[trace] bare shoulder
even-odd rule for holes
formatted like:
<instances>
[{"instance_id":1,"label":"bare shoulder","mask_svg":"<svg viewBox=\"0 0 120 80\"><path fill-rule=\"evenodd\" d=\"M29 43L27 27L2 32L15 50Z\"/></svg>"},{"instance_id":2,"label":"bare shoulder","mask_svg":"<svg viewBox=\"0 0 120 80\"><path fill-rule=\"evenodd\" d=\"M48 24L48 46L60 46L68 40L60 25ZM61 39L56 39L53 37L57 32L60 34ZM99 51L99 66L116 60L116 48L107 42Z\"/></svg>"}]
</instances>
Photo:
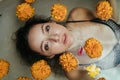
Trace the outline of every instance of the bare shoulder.
<instances>
[{"instance_id":1,"label":"bare shoulder","mask_svg":"<svg viewBox=\"0 0 120 80\"><path fill-rule=\"evenodd\" d=\"M95 16L92 11L89 10L89 9L77 7L77 8L72 9L68 17L68 20L88 20L94 18L95 18Z\"/></svg>"}]
</instances>

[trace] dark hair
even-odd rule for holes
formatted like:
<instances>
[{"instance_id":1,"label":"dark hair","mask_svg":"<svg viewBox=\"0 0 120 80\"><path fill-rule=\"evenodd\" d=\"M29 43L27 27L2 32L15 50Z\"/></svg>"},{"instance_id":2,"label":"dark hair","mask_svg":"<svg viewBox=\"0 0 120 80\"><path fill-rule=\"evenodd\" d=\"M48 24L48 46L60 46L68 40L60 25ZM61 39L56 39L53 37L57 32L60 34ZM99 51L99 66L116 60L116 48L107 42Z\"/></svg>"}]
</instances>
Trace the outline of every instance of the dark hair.
<instances>
[{"instance_id":1,"label":"dark hair","mask_svg":"<svg viewBox=\"0 0 120 80\"><path fill-rule=\"evenodd\" d=\"M28 35L29 31L34 25L42 23L46 23L51 21L50 18L47 18L39 16L34 16L34 17L30 19L27 21L26 21L25 25L16 31L16 48L19 52L23 58L27 63L31 65L35 62L42 59L46 60L51 67L54 73L55 72L57 74L61 74L61 71L57 69L60 68L61 70L61 66L59 64L59 60L58 60L60 55L56 55L54 58L50 59L49 59L44 56L43 56L36 52L31 49L28 43ZM63 72L62 73L63 75Z\"/></svg>"}]
</instances>

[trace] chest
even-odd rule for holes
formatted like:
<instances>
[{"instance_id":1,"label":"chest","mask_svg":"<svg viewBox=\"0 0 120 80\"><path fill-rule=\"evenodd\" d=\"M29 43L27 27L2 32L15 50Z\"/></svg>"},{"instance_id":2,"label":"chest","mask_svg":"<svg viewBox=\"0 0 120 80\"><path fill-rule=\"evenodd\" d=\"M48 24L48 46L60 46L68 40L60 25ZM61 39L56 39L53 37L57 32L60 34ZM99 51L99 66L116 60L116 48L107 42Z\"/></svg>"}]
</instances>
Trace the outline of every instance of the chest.
<instances>
[{"instance_id":1,"label":"chest","mask_svg":"<svg viewBox=\"0 0 120 80\"><path fill-rule=\"evenodd\" d=\"M70 47L69 51L71 51L78 59L80 61L82 60L81 64L95 62L98 60L102 59L107 55L108 55L113 48L117 41L114 33L108 26L102 24L87 22L80 23L82 22L78 23L76 23L74 24L72 23L67 25L70 27L67 29L71 30L71 32L74 38L74 42L72 46ZM98 40L102 43L103 49L102 56L100 58L96 58L92 59L87 56L84 50L83 51L82 49L84 45L86 40L89 38L90 38L92 37ZM79 55L78 52L80 51L82 50L82 55Z\"/></svg>"},{"instance_id":2,"label":"chest","mask_svg":"<svg viewBox=\"0 0 120 80\"><path fill-rule=\"evenodd\" d=\"M92 22L79 22L77 23L72 23L68 24L68 28L71 32L74 38L75 42L74 43L76 44L81 43L79 44L83 44L87 39L92 37L95 38L100 41L104 43L112 42L113 40L113 42L116 41L116 37L112 29L109 27L103 24L96 23Z\"/></svg>"}]
</instances>

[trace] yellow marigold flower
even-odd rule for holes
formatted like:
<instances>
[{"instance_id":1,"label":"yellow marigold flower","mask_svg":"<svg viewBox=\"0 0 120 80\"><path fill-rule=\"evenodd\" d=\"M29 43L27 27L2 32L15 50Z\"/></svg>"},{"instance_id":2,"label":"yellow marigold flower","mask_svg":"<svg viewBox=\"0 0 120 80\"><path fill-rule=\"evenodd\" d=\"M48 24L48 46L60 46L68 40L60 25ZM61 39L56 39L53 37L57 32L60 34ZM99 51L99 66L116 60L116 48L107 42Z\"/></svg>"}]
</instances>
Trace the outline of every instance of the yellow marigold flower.
<instances>
[{"instance_id":1,"label":"yellow marigold flower","mask_svg":"<svg viewBox=\"0 0 120 80\"><path fill-rule=\"evenodd\" d=\"M7 72L8 74L10 64L9 63L8 61L1 59L0 60L0 79L2 79L5 75L6 77Z\"/></svg>"},{"instance_id":2,"label":"yellow marigold flower","mask_svg":"<svg viewBox=\"0 0 120 80\"><path fill-rule=\"evenodd\" d=\"M100 78L96 80L107 80L103 77Z\"/></svg>"},{"instance_id":3,"label":"yellow marigold flower","mask_svg":"<svg viewBox=\"0 0 120 80\"><path fill-rule=\"evenodd\" d=\"M24 0L28 3L32 3L36 0Z\"/></svg>"},{"instance_id":4,"label":"yellow marigold flower","mask_svg":"<svg viewBox=\"0 0 120 80\"><path fill-rule=\"evenodd\" d=\"M51 73L51 68L50 67L45 60L42 60L38 61L32 65L31 70L32 75L35 79L40 80L48 77Z\"/></svg>"},{"instance_id":5,"label":"yellow marigold flower","mask_svg":"<svg viewBox=\"0 0 120 80\"><path fill-rule=\"evenodd\" d=\"M99 2L96 8L96 13L98 17L99 18L103 20L107 20L111 18L113 14L113 8L111 7L109 2L107 1L103 1Z\"/></svg>"},{"instance_id":6,"label":"yellow marigold flower","mask_svg":"<svg viewBox=\"0 0 120 80\"><path fill-rule=\"evenodd\" d=\"M23 3L17 6L16 15L18 18L19 19L23 21L24 21L30 18L34 15L34 9L31 5L30 7L30 4L26 3Z\"/></svg>"},{"instance_id":7,"label":"yellow marigold flower","mask_svg":"<svg viewBox=\"0 0 120 80\"><path fill-rule=\"evenodd\" d=\"M97 40L94 38L89 38L85 43L84 48L85 50L87 55L91 58L96 58L101 56L103 48L101 43Z\"/></svg>"},{"instance_id":8,"label":"yellow marigold flower","mask_svg":"<svg viewBox=\"0 0 120 80\"><path fill-rule=\"evenodd\" d=\"M31 78L25 77L18 77L17 80L33 80Z\"/></svg>"},{"instance_id":9,"label":"yellow marigold flower","mask_svg":"<svg viewBox=\"0 0 120 80\"><path fill-rule=\"evenodd\" d=\"M87 72L88 70L88 75L94 78L96 76L100 73L100 68L97 68L96 65L92 64L91 65L86 67Z\"/></svg>"},{"instance_id":10,"label":"yellow marigold flower","mask_svg":"<svg viewBox=\"0 0 120 80\"><path fill-rule=\"evenodd\" d=\"M76 58L69 52L65 52L67 53L62 54L59 59L60 64L61 64L63 69L68 72L76 69L78 64L78 62Z\"/></svg>"},{"instance_id":11,"label":"yellow marigold flower","mask_svg":"<svg viewBox=\"0 0 120 80\"><path fill-rule=\"evenodd\" d=\"M57 3L58 4L54 4L51 9L51 14L52 18L56 21L61 21L65 20L67 13L67 9L65 5Z\"/></svg>"}]
</instances>

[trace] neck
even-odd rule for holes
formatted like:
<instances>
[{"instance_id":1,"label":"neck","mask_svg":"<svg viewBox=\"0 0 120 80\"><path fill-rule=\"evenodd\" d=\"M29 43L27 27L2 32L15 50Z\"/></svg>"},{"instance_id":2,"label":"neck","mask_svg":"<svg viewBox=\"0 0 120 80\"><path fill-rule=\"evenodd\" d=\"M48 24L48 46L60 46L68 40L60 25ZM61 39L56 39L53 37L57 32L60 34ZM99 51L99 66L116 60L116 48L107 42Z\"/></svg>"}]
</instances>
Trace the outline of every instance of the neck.
<instances>
[{"instance_id":1,"label":"neck","mask_svg":"<svg viewBox=\"0 0 120 80\"><path fill-rule=\"evenodd\" d=\"M69 49L67 50L70 51L74 48L78 46L83 44L82 36L79 28L72 28L74 29L70 29L70 33L72 34L73 38L73 42Z\"/></svg>"}]
</instances>

